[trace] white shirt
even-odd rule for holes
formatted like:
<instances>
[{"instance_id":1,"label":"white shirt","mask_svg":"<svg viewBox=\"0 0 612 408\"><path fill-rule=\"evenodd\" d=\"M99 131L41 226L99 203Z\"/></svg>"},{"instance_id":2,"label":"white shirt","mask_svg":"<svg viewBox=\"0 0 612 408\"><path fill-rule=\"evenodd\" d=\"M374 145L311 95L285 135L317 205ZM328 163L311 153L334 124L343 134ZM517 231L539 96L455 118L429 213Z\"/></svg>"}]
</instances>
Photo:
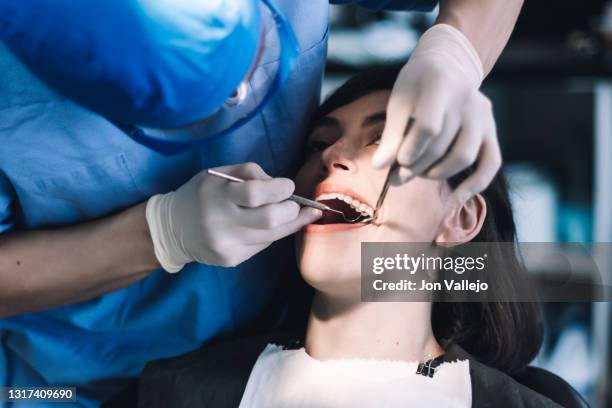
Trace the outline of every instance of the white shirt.
<instances>
[{"instance_id":1,"label":"white shirt","mask_svg":"<svg viewBox=\"0 0 612 408\"><path fill-rule=\"evenodd\" d=\"M472 399L468 360L441 364L432 378L416 374L418 362L390 361L359 359L333 360L319 361L309 356L303 348L296 350L285 350L280 346L269 344L260 355L250 375L240 406L244 408L297 408L314 407L319 408L338 407L424 407L449 408L470 407Z\"/></svg>"}]
</instances>

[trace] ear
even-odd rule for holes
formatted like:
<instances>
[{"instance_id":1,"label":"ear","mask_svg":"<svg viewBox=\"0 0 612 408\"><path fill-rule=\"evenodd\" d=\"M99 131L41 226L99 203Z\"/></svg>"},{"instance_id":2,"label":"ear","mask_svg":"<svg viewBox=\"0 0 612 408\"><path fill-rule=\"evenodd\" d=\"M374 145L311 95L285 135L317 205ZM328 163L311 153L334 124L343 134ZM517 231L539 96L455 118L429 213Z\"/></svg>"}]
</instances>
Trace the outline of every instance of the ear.
<instances>
[{"instance_id":1,"label":"ear","mask_svg":"<svg viewBox=\"0 0 612 408\"><path fill-rule=\"evenodd\" d=\"M435 241L438 244L460 244L471 241L480 231L484 222L487 211L486 203L483 197L479 194L473 197L464 203L451 209L442 221L440 225L440 229Z\"/></svg>"}]
</instances>

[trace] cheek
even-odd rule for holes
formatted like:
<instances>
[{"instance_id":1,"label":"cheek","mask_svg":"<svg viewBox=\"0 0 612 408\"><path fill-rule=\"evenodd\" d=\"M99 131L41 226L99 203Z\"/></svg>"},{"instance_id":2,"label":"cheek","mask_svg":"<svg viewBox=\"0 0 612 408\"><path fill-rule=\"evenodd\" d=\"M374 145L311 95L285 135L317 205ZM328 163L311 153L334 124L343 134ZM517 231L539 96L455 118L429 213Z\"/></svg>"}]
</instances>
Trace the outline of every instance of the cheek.
<instances>
[{"instance_id":1,"label":"cheek","mask_svg":"<svg viewBox=\"0 0 612 408\"><path fill-rule=\"evenodd\" d=\"M391 190L385 203L387 207L384 219L393 226L395 238L399 238L404 241L419 242L430 242L434 240L440 227L443 217L443 206L439 182L423 179L415 179L405 184Z\"/></svg>"},{"instance_id":2,"label":"cheek","mask_svg":"<svg viewBox=\"0 0 612 408\"><path fill-rule=\"evenodd\" d=\"M295 193L302 196L311 197L318 181L317 178L318 170L320 167L320 160L316 158L312 158L314 159L307 160L304 164L299 170L295 178L295 184L296 188Z\"/></svg>"}]
</instances>

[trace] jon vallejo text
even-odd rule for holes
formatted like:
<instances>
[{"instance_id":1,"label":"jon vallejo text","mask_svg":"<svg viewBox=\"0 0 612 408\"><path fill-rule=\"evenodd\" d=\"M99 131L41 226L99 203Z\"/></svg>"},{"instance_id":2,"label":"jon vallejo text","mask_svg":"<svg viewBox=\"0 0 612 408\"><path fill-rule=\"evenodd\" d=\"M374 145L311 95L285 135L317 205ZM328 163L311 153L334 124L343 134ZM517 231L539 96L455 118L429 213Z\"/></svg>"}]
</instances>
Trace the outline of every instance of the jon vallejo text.
<instances>
[{"instance_id":1,"label":"jon vallejo text","mask_svg":"<svg viewBox=\"0 0 612 408\"><path fill-rule=\"evenodd\" d=\"M488 284L479 280L471 282L465 279L459 280L449 279L445 279L440 282L432 282L425 279L421 279L420 282L411 281L406 279L401 280L398 282L386 282L381 279L373 280L373 289L377 291L440 291L444 290L451 291L471 291L476 293L488 290Z\"/></svg>"}]
</instances>

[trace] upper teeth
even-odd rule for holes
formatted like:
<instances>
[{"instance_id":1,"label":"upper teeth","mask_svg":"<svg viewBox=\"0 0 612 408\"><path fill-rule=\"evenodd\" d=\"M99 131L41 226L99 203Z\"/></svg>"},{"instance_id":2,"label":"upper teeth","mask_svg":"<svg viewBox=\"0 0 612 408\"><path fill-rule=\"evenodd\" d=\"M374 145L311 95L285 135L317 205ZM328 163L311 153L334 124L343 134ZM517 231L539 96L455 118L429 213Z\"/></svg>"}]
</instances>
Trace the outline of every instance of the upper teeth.
<instances>
[{"instance_id":1,"label":"upper teeth","mask_svg":"<svg viewBox=\"0 0 612 408\"><path fill-rule=\"evenodd\" d=\"M372 218L374 211L374 209L363 203L357 200L352 197L342 194L338 193L324 193L326 194L321 194L314 199L317 201L321 201L325 200L338 199L343 201L348 204L354 209L359 212Z\"/></svg>"}]
</instances>

